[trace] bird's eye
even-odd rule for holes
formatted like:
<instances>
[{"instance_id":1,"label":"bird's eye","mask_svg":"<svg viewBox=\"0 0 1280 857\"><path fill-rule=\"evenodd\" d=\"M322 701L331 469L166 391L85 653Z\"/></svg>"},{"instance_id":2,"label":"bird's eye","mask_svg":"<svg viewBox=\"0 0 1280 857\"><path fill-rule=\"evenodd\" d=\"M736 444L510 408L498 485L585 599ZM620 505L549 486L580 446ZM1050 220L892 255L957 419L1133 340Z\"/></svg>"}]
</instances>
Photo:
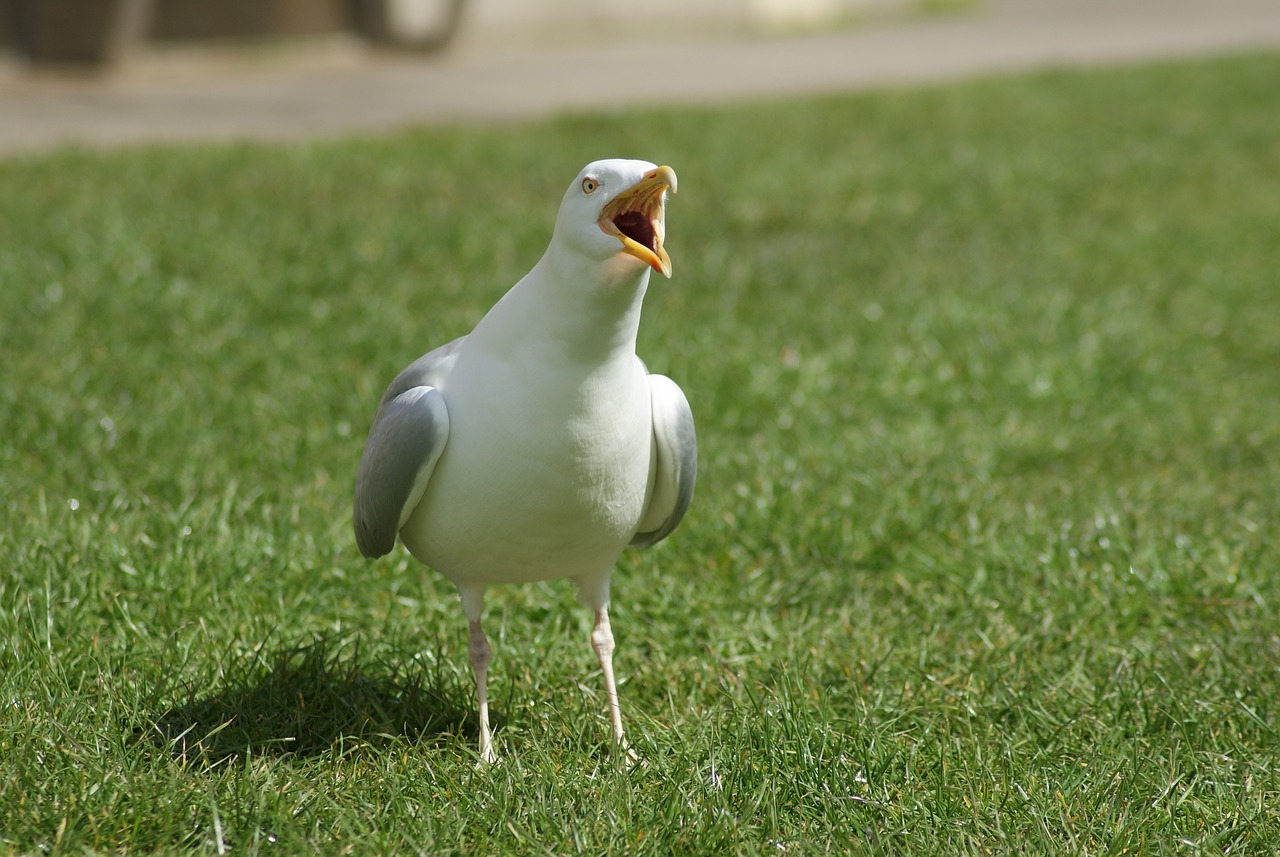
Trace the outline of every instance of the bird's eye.
<instances>
[{"instance_id":1,"label":"bird's eye","mask_svg":"<svg viewBox=\"0 0 1280 857\"><path fill-rule=\"evenodd\" d=\"M599 182L593 178L587 177L582 180L581 186L584 193L589 195L595 192L599 186Z\"/></svg>"}]
</instances>

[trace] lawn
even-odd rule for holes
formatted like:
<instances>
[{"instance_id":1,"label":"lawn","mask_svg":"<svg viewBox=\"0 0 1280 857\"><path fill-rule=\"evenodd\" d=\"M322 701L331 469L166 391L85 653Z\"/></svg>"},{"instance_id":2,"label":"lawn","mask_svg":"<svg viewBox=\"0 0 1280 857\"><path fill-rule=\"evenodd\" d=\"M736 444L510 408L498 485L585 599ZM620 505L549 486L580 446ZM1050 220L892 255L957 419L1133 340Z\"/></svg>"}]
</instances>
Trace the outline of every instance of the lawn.
<instances>
[{"instance_id":1,"label":"lawn","mask_svg":"<svg viewBox=\"0 0 1280 857\"><path fill-rule=\"evenodd\" d=\"M573 853L609 854L1274 853L1280 843L1280 173L1280 54L1054 74L714 109L648 110L327 142L61 151L0 162L0 853ZM464 617L451 586L398 551L376 563L360 558L350 530L352 478L380 389L412 357L467 330L544 248L562 189L586 161L613 155L672 164L681 180L667 213L674 279L651 284L639 346L648 365L680 382L696 411L701 451L698 497L681 530L653 551L625 555L613 583L623 715L643 764L625 768L612 753L588 619L567 583L491 589L487 618L500 766L478 770Z\"/></svg>"}]
</instances>

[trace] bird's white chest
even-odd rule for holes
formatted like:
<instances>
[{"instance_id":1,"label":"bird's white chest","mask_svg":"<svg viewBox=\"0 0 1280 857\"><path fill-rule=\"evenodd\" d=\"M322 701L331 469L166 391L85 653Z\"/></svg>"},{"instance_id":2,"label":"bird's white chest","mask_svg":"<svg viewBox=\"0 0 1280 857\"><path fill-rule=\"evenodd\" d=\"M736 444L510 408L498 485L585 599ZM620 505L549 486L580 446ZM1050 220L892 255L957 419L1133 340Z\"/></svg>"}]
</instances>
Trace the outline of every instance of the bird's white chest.
<instances>
[{"instance_id":1,"label":"bird's white chest","mask_svg":"<svg viewBox=\"0 0 1280 857\"><path fill-rule=\"evenodd\" d=\"M402 540L414 555L455 581L515 582L599 573L610 567L633 535L643 514L651 484L653 457L652 420L647 379L641 363L633 356L580 372L488 357L460 363L442 388L450 416L450 437L421 503L401 531Z\"/></svg>"}]
</instances>

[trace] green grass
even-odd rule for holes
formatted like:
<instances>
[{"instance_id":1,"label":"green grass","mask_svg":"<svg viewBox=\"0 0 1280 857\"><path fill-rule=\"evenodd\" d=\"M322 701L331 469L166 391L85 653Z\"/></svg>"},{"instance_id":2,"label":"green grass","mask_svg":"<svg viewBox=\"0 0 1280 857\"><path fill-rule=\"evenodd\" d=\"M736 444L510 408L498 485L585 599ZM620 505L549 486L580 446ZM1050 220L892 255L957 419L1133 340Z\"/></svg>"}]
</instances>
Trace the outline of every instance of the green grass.
<instances>
[{"instance_id":1,"label":"green grass","mask_svg":"<svg viewBox=\"0 0 1280 857\"><path fill-rule=\"evenodd\" d=\"M105 154L69 151L0 161L0 851L19 853L742 853L1271 853L1280 848L1280 550L1280 232L1280 55L1266 55L1130 69L1050 74L755 106L574 116L549 122L309 144L147 148ZM698 417L702 460L697 500L682 529L655 551L625 557L615 577L613 612L625 719L644 766L622 771L612 755L587 620L566 582L492 590L488 615L501 766L479 771L464 619L451 586L398 553L378 563L359 558L350 533L349 493L367 422L384 383L413 356L466 330L544 247L562 187L586 160L621 154L673 164L682 184L668 211L674 279L650 288L641 355L684 387Z\"/></svg>"}]
</instances>

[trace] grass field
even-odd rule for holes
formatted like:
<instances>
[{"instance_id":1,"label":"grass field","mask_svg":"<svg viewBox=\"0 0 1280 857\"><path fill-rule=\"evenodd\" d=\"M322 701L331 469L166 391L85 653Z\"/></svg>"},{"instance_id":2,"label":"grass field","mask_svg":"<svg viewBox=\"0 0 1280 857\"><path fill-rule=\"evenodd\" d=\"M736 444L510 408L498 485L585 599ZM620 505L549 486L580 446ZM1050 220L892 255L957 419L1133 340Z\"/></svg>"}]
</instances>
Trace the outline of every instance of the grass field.
<instances>
[{"instance_id":1,"label":"grass field","mask_svg":"<svg viewBox=\"0 0 1280 857\"><path fill-rule=\"evenodd\" d=\"M1268 854L1280 848L1280 205L1280 55L1265 55L1119 70L1060 73L744 107L589 115L520 126L433 130L338 142L62 152L0 162L0 853L870 853ZM465 331L545 247L560 192L584 162L623 155L672 164L681 180L667 217L675 278L650 287L641 356L686 389L699 423L699 494L681 530L652 552L625 556L615 577L613 614L624 715L642 767L616 764L586 617L567 582L491 590L488 615L500 766L478 770L464 619L451 586L404 556L362 561L350 535L351 484L370 415L385 382L415 355Z\"/></svg>"}]
</instances>

